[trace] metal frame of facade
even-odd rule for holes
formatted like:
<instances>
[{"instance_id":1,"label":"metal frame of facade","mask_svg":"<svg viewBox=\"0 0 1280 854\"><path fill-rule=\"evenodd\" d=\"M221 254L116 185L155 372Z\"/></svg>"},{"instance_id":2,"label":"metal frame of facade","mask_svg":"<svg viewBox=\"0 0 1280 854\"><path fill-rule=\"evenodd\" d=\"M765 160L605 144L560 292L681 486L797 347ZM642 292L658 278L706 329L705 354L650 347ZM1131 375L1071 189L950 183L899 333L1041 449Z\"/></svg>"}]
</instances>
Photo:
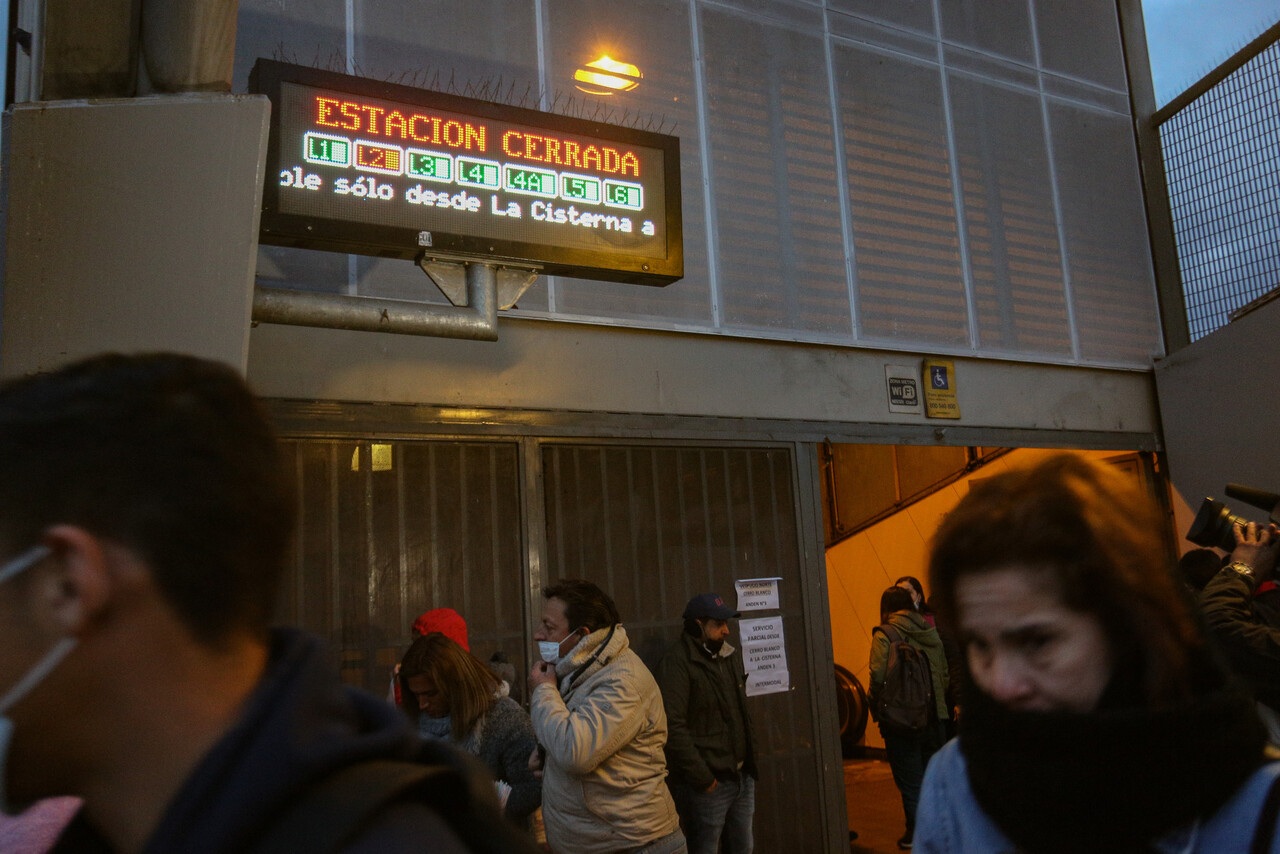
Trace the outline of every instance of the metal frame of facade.
<instances>
[{"instance_id":1,"label":"metal frame of facade","mask_svg":"<svg viewBox=\"0 0 1280 854\"><path fill-rule=\"evenodd\" d=\"M1130 98L1148 226L1165 351L1170 353L1190 344L1190 336L1173 227L1173 218L1160 136L1153 118L1157 111L1142 9L1142 0L1117 0L1117 4L1128 76Z\"/></svg>"},{"instance_id":2,"label":"metal frame of facade","mask_svg":"<svg viewBox=\"0 0 1280 854\"><path fill-rule=\"evenodd\" d=\"M1171 353L1191 343L1191 330L1178 251L1166 161L1160 133L1161 126L1243 67L1280 38L1280 22L1273 25L1164 106L1157 108L1148 52L1141 0L1117 0L1126 60L1132 111L1139 158L1166 353Z\"/></svg>"}]
</instances>

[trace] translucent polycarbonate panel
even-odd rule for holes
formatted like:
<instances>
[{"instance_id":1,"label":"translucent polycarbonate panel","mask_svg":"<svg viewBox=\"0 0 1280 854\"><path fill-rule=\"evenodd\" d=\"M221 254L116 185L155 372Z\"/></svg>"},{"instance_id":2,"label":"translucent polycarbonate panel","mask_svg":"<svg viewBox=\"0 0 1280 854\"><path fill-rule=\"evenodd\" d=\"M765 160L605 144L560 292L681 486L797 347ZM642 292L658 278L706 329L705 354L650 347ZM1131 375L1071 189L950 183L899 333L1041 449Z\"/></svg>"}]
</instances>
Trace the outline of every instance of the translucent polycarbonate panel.
<instances>
[{"instance_id":1,"label":"translucent polycarbonate panel","mask_svg":"<svg viewBox=\"0 0 1280 854\"><path fill-rule=\"evenodd\" d=\"M828 80L822 39L708 7L700 13L717 248L718 282L722 323L726 326L850 336L851 324Z\"/></svg>"},{"instance_id":2,"label":"translucent polycarbonate panel","mask_svg":"<svg viewBox=\"0 0 1280 854\"><path fill-rule=\"evenodd\" d=\"M382 80L537 109L540 90L534 4L531 0L434 0L429 4L380 0L354 0L354 56L357 73ZM365 296L446 302L418 267L410 261L363 256L358 261L357 294Z\"/></svg>"},{"instance_id":3,"label":"translucent polycarbonate panel","mask_svg":"<svg viewBox=\"0 0 1280 854\"><path fill-rule=\"evenodd\" d=\"M413 261L398 259L384 259L368 256L350 256L355 259L356 291L362 297L413 301L449 305L449 301L419 265Z\"/></svg>"},{"instance_id":4,"label":"translucent polycarbonate panel","mask_svg":"<svg viewBox=\"0 0 1280 854\"><path fill-rule=\"evenodd\" d=\"M355 72L537 107L541 86L553 111L660 129L680 136L685 278L665 288L543 276L522 298L515 314L612 324L842 343L1145 366L1156 344L1146 245L1132 135L1119 132L1129 119L1117 13L1110 0L770 0L632 0L622 4L585 0L443 0L424 5L398 0L243 0L240 9L235 85L242 90L253 59L260 55L344 71L349 38ZM444 299L411 262L267 246L260 249L257 278L264 285L444 304ZM573 73L607 48L640 67L639 86L615 95L589 95L574 88ZM1057 105L1052 147L1042 139L1044 102ZM953 83L944 100L940 57ZM1066 266L1076 283L1052 271Z\"/></svg>"},{"instance_id":5,"label":"translucent polycarbonate panel","mask_svg":"<svg viewBox=\"0 0 1280 854\"><path fill-rule=\"evenodd\" d=\"M946 0L940 4L942 37L948 41L1022 61L1032 63L1035 55L1029 4L1030 0Z\"/></svg>"},{"instance_id":6,"label":"translucent polycarbonate panel","mask_svg":"<svg viewBox=\"0 0 1280 854\"><path fill-rule=\"evenodd\" d=\"M971 75L1004 82L1027 90L1036 90L1039 85L1040 75L1033 66L1024 65L1011 60L1000 58L965 47L947 45L944 49L944 64L949 72L965 72Z\"/></svg>"},{"instance_id":7,"label":"translucent polycarbonate panel","mask_svg":"<svg viewBox=\"0 0 1280 854\"><path fill-rule=\"evenodd\" d=\"M614 598L632 646L651 669L680 635L684 605L693 595L713 591L734 603L737 579L778 578L779 608L746 613L744 617L781 616L791 690L747 698L759 774L754 848L762 854L822 851L821 788L812 712L814 684L830 675L811 672L806 644L805 620L827 616L805 614L791 453L784 449L548 445L543 451L548 579L584 578L597 584ZM731 643L739 643L738 625L732 625Z\"/></svg>"},{"instance_id":8,"label":"translucent polycarbonate panel","mask_svg":"<svg viewBox=\"0 0 1280 854\"><path fill-rule=\"evenodd\" d=\"M348 286L348 259L355 256L331 252L266 245L259 243L255 280L260 285L267 287L326 293L346 293Z\"/></svg>"},{"instance_id":9,"label":"translucent polycarbonate panel","mask_svg":"<svg viewBox=\"0 0 1280 854\"><path fill-rule=\"evenodd\" d=\"M604 4L591 0L558 0L547 5L548 63L552 90L561 103L573 98L571 113L606 116L608 121L676 135L680 138L684 268L684 279L661 288L560 277L554 279L556 309L559 314L644 320L712 323L712 313L707 262L705 200L688 2L677 0L641 0ZM606 95L587 94L577 88L574 73L603 55L638 67L643 77L633 89Z\"/></svg>"},{"instance_id":10,"label":"translucent polycarbonate panel","mask_svg":"<svg viewBox=\"0 0 1280 854\"><path fill-rule=\"evenodd\" d=\"M1121 91L1127 91L1127 81L1116 0L1033 0L1041 65L1046 70L1060 73Z\"/></svg>"},{"instance_id":11,"label":"translucent polycarbonate panel","mask_svg":"<svg viewBox=\"0 0 1280 854\"><path fill-rule=\"evenodd\" d=\"M259 57L340 72L346 68L345 0L291 0L287 4L280 0L240 0L238 6L233 83L233 92L247 92L249 73Z\"/></svg>"},{"instance_id":12,"label":"translucent polycarbonate panel","mask_svg":"<svg viewBox=\"0 0 1280 854\"><path fill-rule=\"evenodd\" d=\"M1043 95L1071 101L1127 116L1130 112L1129 97L1126 92L1108 89L1051 73L1046 72L1041 75Z\"/></svg>"},{"instance_id":13,"label":"translucent polycarbonate panel","mask_svg":"<svg viewBox=\"0 0 1280 854\"><path fill-rule=\"evenodd\" d=\"M986 83L968 76L952 74L948 79L978 334L978 347L983 350L1071 356L1072 347L1050 173L1040 99L1032 93Z\"/></svg>"},{"instance_id":14,"label":"translucent polycarbonate panel","mask_svg":"<svg viewBox=\"0 0 1280 854\"><path fill-rule=\"evenodd\" d=\"M451 607L466 619L471 652L484 660L501 650L521 673L525 672L524 577L516 444L504 443L328 441L315 438L283 441L293 467L299 501L299 519L294 558L281 587L278 619L305 627L325 639L338 656L343 679L383 697L388 692L391 670L411 641L410 624L420 614L436 607ZM512 693L520 697L522 682L518 679Z\"/></svg>"},{"instance_id":15,"label":"translucent polycarbonate panel","mask_svg":"<svg viewBox=\"0 0 1280 854\"><path fill-rule=\"evenodd\" d=\"M1048 107L1055 168L1058 183L1070 287L1081 361L1128 365L1149 364L1151 358L1163 354L1146 221L1131 124L1127 118L1093 111L1067 103L1048 101Z\"/></svg>"},{"instance_id":16,"label":"translucent polycarbonate panel","mask_svg":"<svg viewBox=\"0 0 1280 854\"><path fill-rule=\"evenodd\" d=\"M717 5L736 9L760 18L766 18L798 28L817 30L822 29L822 7L825 0L714 0Z\"/></svg>"},{"instance_id":17,"label":"translucent polycarbonate panel","mask_svg":"<svg viewBox=\"0 0 1280 854\"><path fill-rule=\"evenodd\" d=\"M833 48L837 79L839 115L847 169L855 249L859 337L954 346L969 344L968 319L940 77L938 67L840 44Z\"/></svg>"},{"instance_id":18,"label":"translucent polycarbonate panel","mask_svg":"<svg viewBox=\"0 0 1280 854\"><path fill-rule=\"evenodd\" d=\"M931 34L935 32L932 0L828 0L828 8L833 11L857 16L913 29Z\"/></svg>"},{"instance_id":19,"label":"translucent polycarbonate panel","mask_svg":"<svg viewBox=\"0 0 1280 854\"><path fill-rule=\"evenodd\" d=\"M937 61L937 40L931 33L927 34L856 16L832 13L828 16L829 32L833 38L859 42L914 56L931 61Z\"/></svg>"},{"instance_id":20,"label":"translucent polycarbonate panel","mask_svg":"<svg viewBox=\"0 0 1280 854\"><path fill-rule=\"evenodd\" d=\"M363 76L536 108L539 90L535 10L534 0L434 0L424 3L401 0L354 0L355 63Z\"/></svg>"},{"instance_id":21,"label":"translucent polycarbonate panel","mask_svg":"<svg viewBox=\"0 0 1280 854\"><path fill-rule=\"evenodd\" d=\"M238 10L233 81L233 91L246 93L251 69L258 58L270 59L340 71L346 70L344 0L297 0L284 5L277 0L241 0ZM344 292L347 286L347 256L343 254L259 245L256 280L265 286L309 291Z\"/></svg>"}]
</instances>

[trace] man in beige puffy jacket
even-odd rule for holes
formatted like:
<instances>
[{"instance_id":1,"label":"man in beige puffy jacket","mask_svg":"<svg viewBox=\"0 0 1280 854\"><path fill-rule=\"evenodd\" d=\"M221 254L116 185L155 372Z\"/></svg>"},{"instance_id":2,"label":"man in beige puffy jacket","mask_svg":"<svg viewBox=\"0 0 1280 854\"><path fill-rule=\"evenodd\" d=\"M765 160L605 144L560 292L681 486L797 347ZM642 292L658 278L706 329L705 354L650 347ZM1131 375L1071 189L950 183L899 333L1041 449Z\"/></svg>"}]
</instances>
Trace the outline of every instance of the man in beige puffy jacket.
<instances>
[{"instance_id":1,"label":"man in beige puffy jacket","mask_svg":"<svg viewBox=\"0 0 1280 854\"><path fill-rule=\"evenodd\" d=\"M571 579L546 588L543 616L535 636L543 659L530 672L531 711L535 733L540 746L534 760L543 762L543 816L548 843L557 854L684 854L687 850L665 779L667 774L664 754L667 726L661 696L653 676L630 646L613 601L593 583Z\"/></svg>"}]
</instances>

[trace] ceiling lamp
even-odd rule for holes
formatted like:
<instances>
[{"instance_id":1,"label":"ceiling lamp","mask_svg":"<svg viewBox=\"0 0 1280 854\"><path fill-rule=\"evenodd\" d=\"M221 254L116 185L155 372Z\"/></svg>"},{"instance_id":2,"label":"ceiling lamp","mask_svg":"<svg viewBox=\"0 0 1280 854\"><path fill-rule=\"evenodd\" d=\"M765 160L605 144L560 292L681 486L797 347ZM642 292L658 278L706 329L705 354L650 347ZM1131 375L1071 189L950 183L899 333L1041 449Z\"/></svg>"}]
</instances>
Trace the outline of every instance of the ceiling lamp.
<instances>
[{"instance_id":1,"label":"ceiling lamp","mask_svg":"<svg viewBox=\"0 0 1280 854\"><path fill-rule=\"evenodd\" d=\"M597 95L605 95L621 91L629 91L637 87L643 76L639 68L635 65L616 61L604 55L580 67L574 72L575 87L584 92Z\"/></svg>"}]
</instances>

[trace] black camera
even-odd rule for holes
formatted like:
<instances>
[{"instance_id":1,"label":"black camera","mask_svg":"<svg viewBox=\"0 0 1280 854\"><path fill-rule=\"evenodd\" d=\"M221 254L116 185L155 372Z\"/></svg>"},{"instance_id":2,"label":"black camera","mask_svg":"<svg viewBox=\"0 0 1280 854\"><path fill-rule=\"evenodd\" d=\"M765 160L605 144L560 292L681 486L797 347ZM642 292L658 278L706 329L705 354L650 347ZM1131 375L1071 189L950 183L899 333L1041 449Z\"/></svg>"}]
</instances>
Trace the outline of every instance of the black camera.
<instances>
[{"instance_id":1,"label":"black camera","mask_svg":"<svg viewBox=\"0 0 1280 854\"><path fill-rule=\"evenodd\" d=\"M1228 552L1233 551L1236 545L1233 529L1234 524L1246 525L1248 521L1232 514L1226 505L1206 496L1186 536L1187 540L1201 547L1215 547ZM1280 524L1280 495L1236 484L1228 484L1225 489L1227 496L1241 500L1253 506L1269 512L1271 523Z\"/></svg>"}]
</instances>

